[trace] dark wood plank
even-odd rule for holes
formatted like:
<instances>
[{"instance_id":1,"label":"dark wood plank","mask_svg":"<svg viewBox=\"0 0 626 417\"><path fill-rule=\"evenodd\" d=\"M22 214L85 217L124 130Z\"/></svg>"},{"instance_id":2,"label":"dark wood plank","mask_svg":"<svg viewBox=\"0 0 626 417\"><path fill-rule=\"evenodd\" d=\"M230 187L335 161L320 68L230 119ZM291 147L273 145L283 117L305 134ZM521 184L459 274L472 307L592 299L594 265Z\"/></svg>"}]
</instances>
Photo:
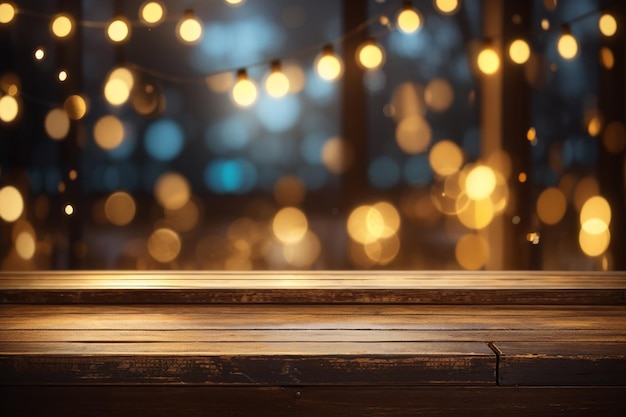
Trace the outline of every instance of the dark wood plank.
<instances>
[{"instance_id":1,"label":"dark wood plank","mask_svg":"<svg viewBox=\"0 0 626 417\"><path fill-rule=\"evenodd\" d=\"M530 386L553 385L626 385L626 343L606 342L602 343L594 342L495 342L493 346L498 355L498 383L502 385L526 385Z\"/></svg>"},{"instance_id":2,"label":"dark wood plank","mask_svg":"<svg viewBox=\"0 0 626 417\"><path fill-rule=\"evenodd\" d=\"M4 417L39 416L60 417L149 417L172 416L201 417L207 416L258 417L320 417L408 417L421 416L444 417L510 417L549 416L585 417L593 416L622 417L626 412L626 387L582 387L578 388L532 387L464 387L434 386L358 387L204 387L72 386L38 386L28 387L4 386L0 391L0 414Z\"/></svg>"}]
</instances>

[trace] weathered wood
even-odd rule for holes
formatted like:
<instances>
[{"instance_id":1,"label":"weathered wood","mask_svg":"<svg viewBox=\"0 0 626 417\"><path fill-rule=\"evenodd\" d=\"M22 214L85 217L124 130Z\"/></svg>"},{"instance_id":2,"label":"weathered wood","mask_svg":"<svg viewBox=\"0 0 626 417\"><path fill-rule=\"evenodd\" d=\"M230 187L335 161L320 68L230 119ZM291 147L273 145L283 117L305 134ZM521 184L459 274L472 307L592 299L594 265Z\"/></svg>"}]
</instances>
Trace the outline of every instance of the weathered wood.
<instances>
[{"instance_id":1,"label":"weathered wood","mask_svg":"<svg viewBox=\"0 0 626 417\"><path fill-rule=\"evenodd\" d=\"M500 385L528 385L532 386L545 385L626 385L626 343L602 342L580 342L576 343L556 342L549 343L543 342L497 342L493 344L499 358L498 381Z\"/></svg>"},{"instance_id":2,"label":"weathered wood","mask_svg":"<svg viewBox=\"0 0 626 417\"><path fill-rule=\"evenodd\" d=\"M33 386L27 387L5 386L0 391L0 414L4 417L38 416L61 417L101 417L118 416L139 417L172 416L203 417L207 416L260 417L317 417L322 416L335 417L407 417L422 416L445 417L501 417L556 416L579 417L597 416L608 417L622 417L626 411L626 387L572 387L568 388L548 387L456 387L452 389L446 386L344 387L206 387L72 386Z\"/></svg>"}]
</instances>

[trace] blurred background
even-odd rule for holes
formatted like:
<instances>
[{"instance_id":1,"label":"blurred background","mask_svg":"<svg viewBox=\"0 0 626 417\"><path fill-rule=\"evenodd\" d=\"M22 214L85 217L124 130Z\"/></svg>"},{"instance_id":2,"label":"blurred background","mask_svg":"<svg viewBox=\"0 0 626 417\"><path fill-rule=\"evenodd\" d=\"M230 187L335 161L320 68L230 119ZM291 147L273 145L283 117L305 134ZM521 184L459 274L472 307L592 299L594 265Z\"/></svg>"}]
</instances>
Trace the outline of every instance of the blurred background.
<instances>
[{"instance_id":1,"label":"blurred background","mask_svg":"<svg viewBox=\"0 0 626 417\"><path fill-rule=\"evenodd\" d=\"M448 270L469 269L626 270L625 227L626 146L624 2L615 0L416 0L407 2L387 0L220 0L190 1L0 0L0 260L3 270L64 269L174 269L197 270L370 269Z\"/></svg>"}]
</instances>

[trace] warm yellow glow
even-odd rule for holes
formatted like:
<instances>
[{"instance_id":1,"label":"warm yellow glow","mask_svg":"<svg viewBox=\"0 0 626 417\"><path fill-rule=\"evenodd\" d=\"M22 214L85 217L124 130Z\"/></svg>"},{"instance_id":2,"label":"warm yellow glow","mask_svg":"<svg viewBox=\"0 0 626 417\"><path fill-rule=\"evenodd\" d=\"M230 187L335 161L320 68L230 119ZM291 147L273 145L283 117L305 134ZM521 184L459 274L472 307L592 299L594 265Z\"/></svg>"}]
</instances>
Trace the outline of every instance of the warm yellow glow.
<instances>
[{"instance_id":1,"label":"warm yellow glow","mask_svg":"<svg viewBox=\"0 0 626 417\"><path fill-rule=\"evenodd\" d=\"M490 198L486 198L481 200L473 200L466 198L464 195L456 200L457 216L460 222L465 226L469 228L478 230L487 227L493 219L496 213L496 208Z\"/></svg>"},{"instance_id":2,"label":"warm yellow glow","mask_svg":"<svg viewBox=\"0 0 626 417\"><path fill-rule=\"evenodd\" d=\"M154 188L154 194L157 201L163 208L170 210L176 210L181 208L191 199L191 188L186 178L180 174L172 172L166 172L159 177L156 182Z\"/></svg>"},{"instance_id":3,"label":"warm yellow glow","mask_svg":"<svg viewBox=\"0 0 626 417\"><path fill-rule=\"evenodd\" d=\"M155 25L159 23L163 20L165 16L165 12L164 7L161 3L154 1L148 1L142 5L139 14L141 19L145 24L150 25Z\"/></svg>"},{"instance_id":4,"label":"warm yellow glow","mask_svg":"<svg viewBox=\"0 0 626 417\"><path fill-rule=\"evenodd\" d=\"M36 60L41 60L45 57L45 53L44 49L41 48L37 48L34 52L34 56Z\"/></svg>"},{"instance_id":5,"label":"warm yellow glow","mask_svg":"<svg viewBox=\"0 0 626 417\"><path fill-rule=\"evenodd\" d=\"M288 206L290 205L295 206L301 204L304 199L306 191L306 188L304 184L297 176L291 175L287 175L280 178L276 183L274 187L274 196L277 203L282 206Z\"/></svg>"},{"instance_id":6,"label":"warm yellow glow","mask_svg":"<svg viewBox=\"0 0 626 417\"><path fill-rule=\"evenodd\" d=\"M15 248L17 253L19 257L25 260L30 260L34 256L36 249L36 244L34 236L30 232L22 231L17 237L15 241Z\"/></svg>"},{"instance_id":7,"label":"warm yellow glow","mask_svg":"<svg viewBox=\"0 0 626 417\"><path fill-rule=\"evenodd\" d=\"M127 40L130 34L130 27L128 23L125 19L121 18L117 18L110 23L107 27L107 35L110 40L115 43L119 43L123 42Z\"/></svg>"},{"instance_id":8,"label":"warm yellow glow","mask_svg":"<svg viewBox=\"0 0 626 417\"><path fill-rule=\"evenodd\" d=\"M295 244L301 241L304 237L308 229L308 222L306 216L300 209L293 207L285 207L277 212L272 221L272 230L276 238L284 244Z\"/></svg>"},{"instance_id":9,"label":"warm yellow glow","mask_svg":"<svg viewBox=\"0 0 626 417\"><path fill-rule=\"evenodd\" d=\"M455 13L458 9L459 5L459 0L435 0L434 4L439 11L444 14L451 14Z\"/></svg>"},{"instance_id":10,"label":"warm yellow glow","mask_svg":"<svg viewBox=\"0 0 626 417\"><path fill-rule=\"evenodd\" d=\"M401 150L409 154L417 154L423 152L429 145L431 141L432 133L431 129L426 120L419 116L416 115L403 118L398 124L396 128L396 141Z\"/></svg>"},{"instance_id":11,"label":"warm yellow glow","mask_svg":"<svg viewBox=\"0 0 626 417\"><path fill-rule=\"evenodd\" d=\"M69 15L62 14L55 16L51 24L51 30L54 35L59 38L64 38L68 36L72 33L74 25L73 21Z\"/></svg>"},{"instance_id":12,"label":"warm yellow glow","mask_svg":"<svg viewBox=\"0 0 626 417\"><path fill-rule=\"evenodd\" d=\"M342 62L339 57L334 54L331 48L326 47L322 54L318 58L315 67L318 74L322 79L329 81L333 81L340 77L343 71L343 66Z\"/></svg>"},{"instance_id":13,"label":"warm yellow glow","mask_svg":"<svg viewBox=\"0 0 626 417\"><path fill-rule=\"evenodd\" d=\"M288 78L290 87L289 92L293 94L296 94L300 92L304 89L306 82L306 76L301 66L295 62L291 62L284 65L283 71Z\"/></svg>"},{"instance_id":14,"label":"warm yellow glow","mask_svg":"<svg viewBox=\"0 0 626 417\"><path fill-rule=\"evenodd\" d=\"M599 195L600 191L598 182L594 177L589 176L579 180L574 189L573 199L574 205L578 211L581 211L586 201L592 197Z\"/></svg>"},{"instance_id":15,"label":"warm yellow glow","mask_svg":"<svg viewBox=\"0 0 626 417\"><path fill-rule=\"evenodd\" d=\"M246 0L225 0L226 3L231 6L238 6L242 5L245 1Z\"/></svg>"},{"instance_id":16,"label":"warm yellow glow","mask_svg":"<svg viewBox=\"0 0 626 417\"><path fill-rule=\"evenodd\" d=\"M563 58L568 60L572 59L577 55L578 51L578 43L574 37L568 32L562 34L558 41L557 48L559 53Z\"/></svg>"},{"instance_id":17,"label":"warm yellow glow","mask_svg":"<svg viewBox=\"0 0 626 417\"><path fill-rule=\"evenodd\" d=\"M368 222L368 216L372 206L367 205L363 205L353 209L348 218L346 226L348 234L353 241L363 244L369 241L375 240L376 237L372 235L367 226Z\"/></svg>"},{"instance_id":18,"label":"warm yellow glow","mask_svg":"<svg viewBox=\"0 0 626 417\"><path fill-rule=\"evenodd\" d=\"M125 192L115 192L106 199L104 209L106 218L113 224L119 226L124 226L130 223L134 218L136 210L136 206L133 197Z\"/></svg>"},{"instance_id":19,"label":"warm yellow glow","mask_svg":"<svg viewBox=\"0 0 626 417\"><path fill-rule=\"evenodd\" d=\"M602 141L605 148L609 153L617 154L623 151L626 147L626 129L623 123L616 121L611 121L606 127L603 134Z\"/></svg>"},{"instance_id":20,"label":"warm yellow glow","mask_svg":"<svg viewBox=\"0 0 626 417\"><path fill-rule=\"evenodd\" d=\"M100 118L96 123L94 127L94 138L97 145L105 150L111 150L117 148L123 141L125 133L124 127L121 121L115 116L111 115L107 115Z\"/></svg>"},{"instance_id":21,"label":"warm yellow glow","mask_svg":"<svg viewBox=\"0 0 626 417\"><path fill-rule=\"evenodd\" d=\"M328 171L335 174L339 174L345 172L351 164L353 156L351 148L339 137L331 137L323 145L321 157L324 165Z\"/></svg>"},{"instance_id":22,"label":"warm yellow glow","mask_svg":"<svg viewBox=\"0 0 626 417\"><path fill-rule=\"evenodd\" d=\"M67 72L64 70L60 70L58 74L58 80L62 82L66 81L68 77Z\"/></svg>"},{"instance_id":23,"label":"warm yellow glow","mask_svg":"<svg viewBox=\"0 0 626 417\"><path fill-rule=\"evenodd\" d=\"M542 18L541 25L542 29L546 31L549 30L550 26L549 20L544 18L543 20Z\"/></svg>"},{"instance_id":24,"label":"warm yellow glow","mask_svg":"<svg viewBox=\"0 0 626 417\"><path fill-rule=\"evenodd\" d=\"M457 242L455 248L455 257L460 266L467 270L478 270L484 267L490 256L490 249L488 241L480 235L474 234L465 234Z\"/></svg>"},{"instance_id":25,"label":"warm yellow glow","mask_svg":"<svg viewBox=\"0 0 626 417\"><path fill-rule=\"evenodd\" d=\"M610 14L606 13L601 16L598 23L599 28L601 32L604 36L609 37L614 36L617 31L617 22L614 16Z\"/></svg>"},{"instance_id":26,"label":"warm yellow glow","mask_svg":"<svg viewBox=\"0 0 626 417\"><path fill-rule=\"evenodd\" d=\"M609 70L613 68L615 61L614 55L611 49L607 47L602 47L600 51L600 59L601 63L605 69L609 69Z\"/></svg>"},{"instance_id":27,"label":"warm yellow glow","mask_svg":"<svg viewBox=\"0 0 626 417\"><path fill-rule=\"evenodd\" d=\"M231 72L225 72L208 76L205 80L208 86L213 92L218 93L224 93L232 89L232 88L235 83L235 78Z\"/></svg>"},{"instance_id":28,"label":"warm yellow glow","mask_svg":"<svg viewBox=\"0 0 626 417\"><path fill-rule=\"evenodd\" d=\"M68 216L70 216L74 214L74 208L71 204L67 204L64 208L64 213Z\"/></svg>"},{"instance_id":29,"label":"warm yellow glow","mask_svg":"<svg viewBox=\"0 0 626 417\"><path fill-rule=\"evenodd\" d=\"M527 62L530 57L530 48L527 42L521 39L517 39L512 42L509 47L509 55L512 61L518 64L523 64Z\"/></svg>"},{"instance_id":30,"label":"warm yellow glow","mask_svg":"<svg viewBox=\"0 0 626 417\"><path fill-rule=\"evenodd\" d=\"M321 251L321 244L317 236L311 230L307 230L305 234L301 240L294 244L285 244L282 248L283 256L289 265L299 268L306 268L311 267L318 258Z\"/></svg>"},{"instance_id":31,"label":"warm yellow glow","mask_svg":"<svg viewBox=\"0 0 626 417\"><path fill-rule=\"evenodd\" d=\"M0 98L0 119L2 122L9 123L13 121L17 118L19 111L19 104L16 98L10 95L6 95Z\"/></svg>"},{"instance_id":32,"label":"warm yellow glow","mask_svg":"<svg viewBox=\"0 0 626 417\"><path fill-rule=\"evenodd\" d=\"M258 94L256 84L250 80L245 73L240 71L238 76L238 80L233 88L232 93L232 97L235 103L240 106L244 107L248 107L255 103L257 99Z\"/></svg>"},{"instance_id":33,"label":"warm yellow glow","mask_svg":"<svg viewBox=\"0 0 626 417\"><path fill-rule=\"evenodd\" d=\"M268 76L265 81L265 86L267 93L271 96L275 98L279 98L284 96L290 91L289 78L278 68L274 68Z\"/></svg>"},{"instance_id":34,"label":"warm yellow glow","mask_svg":"<svg viewBox=\"0 0 626 417\"><path fill-rule=\"evenodd\" d=\"M152 233L148 239L147 244L147 248L150 255L157 261L163 263L167 263L175 260L178 256L182 247L181 240L178 234L172 230L167 228L159 228Z\"/></svg>"},{"instance_id":35,"label":"warm yellow glow","mask_svg":"<svg viewBox=\"0 0 626 417\"><path fill-rule=\"evenodd\" d=\"M185 18L179 23L177 32L181 40L188 44L192 44L196 43L201 39L203 32L202 22L191 12L187 12Z\"/></svg>"},{"instance_id":36,"label":"warm yellow glow","mask_svg":"<svg viewBox=\"0 0 626 417\"><path fill-rule=\"evenodd\" d=\"M399 29L403 32L407 34L414 33L420 29L422 25L422 20L420 15L414 8L410 7L405 7L398 15L397 20L397 24Z\"/></svg>"},{"instance_id":37,"label":"warm yellow glow","mask_svg":"<svg viewBox=\"0 0 626 417\"><path fill-rule=\"evenodd\" d=\"M500 59L498 55L494 49L490 48L484 48L479 54L477 59L477 63L480 70L485 74L489 75L493 74L497 72L500 66Z\"/></svg>"},{"instance_id":38,"label":"warm yellow glow","mask_svg":"<svg viewBox=\"0 0 626 417\"><path fill-rule=\"evenodd\" d=\"M65 100L64 105L64 109L66 112L68 117L73 120L80 120L86 115L87 111L87 103L84 98L78 95L71 95Z\"/></svg>"},{"instance_id":39,"label":"warm yellow glow","mask_svg":"<svg viewBox=\"0 0 626 417\"><path fill-rule=\"evenodd\" d=\"M10 3L0 3L0 24L5 24L9 23L14 19L16 14L16 10L14 6Z\"/></svg>"},{"instance_id":40,"label":"warm yellow glow","mask_svg":"<svg viewBox=\"0 0 626 417\"><path fill-rule=\"evenodd\" d=\"M65 138L69 132L70 126L70 120L67 113L64 109L56 108L49 111L45 118L44 123L45 130L49 137L55 140L60 140Z\"/></svg>"},{"instance_id":41,"label":"warm yellow glow","mask_svg":"<svg viewBox=\"0 0 626 417\"><path fill-rule=\"evenodd\" d=\"M377 44L373 41L367 41L359 47L356 52L357 58L357 62L365 69L370 70L379 68L384 62L384 54L382 48Z\"/></svg>"},{"instance_id":42,"label":"warm yellow glow","mask_svg":"<svg viewBox=\"0 0 626 417\"><path fill-rule=\"evenodd\" d=\"M399 213L393 205L387 202L383 201L377 203L372 206L368 213L367 220L367 226L371 234L377 238L388 238L397 233L400 227L401 222Z\"/></svg>"},{"instance_id":43,"label":"warm yellow glow","mask_svg":"<svg viewBox=\"0 0 626 417\"><path fill-rule=\"evenodd\" d=\"M489 167L483 165L479 165L470 170L465 179L464 187L468 197L473 200L481 200L490 196L494 190L496 185L496 176L493 170Z\"/></svg>"},{"instance_id":44,"label":"warm yellow glow","mask_svg":"<svg viewBox=\"0 0 626 417\"><path fill-rule=\"evenodd\" d=\"M583 206L580 213L580 222L583 229L590 234L598 234L603 232L608 226L610 224L612 215L610 206L607 200L600 196L593 196L586 201Z\"/></svg>"},{"instance_id":45,"label":"warm yellow glow","mask_svg":"<svg viewBox=\"0 0 626 417\"><path fill-rule=\"evenodd\" d=\"M18 189L12 186L5 186L0 189L0 218L7 222L14 222L21 216L24 210L24 203L23 198Z\"/></svg>"},{"instance_id":46,"label":"warm yellow glow","mask_svg":"<svg viewBox=\"0 0 626 417\"><path fill-rule=\"evenodd\" d=\"M425 102L430 109L437 112L442 112L448 110L454 101L454 92L449 82L442 78L435 78L429 82L424 91L424 98Z\"/></svg>"},{"instance_id":47,"label":"warm yellow glow","mask_svg":"<svg viewBox=\"0 0 626 417\"><path fill-rule=\"evenodd\" d=\"M400 248L400 238L395 234L390 237L367 242L364 244L363 249L367 257L376 264L381 265L386 265L393 261L398 255Z\"/></svg>"},{"instance_id":48,"label":"warm yellow glow","mask_svg":"<svg viewBox=\"0 0 626 417\"><path fill-rule=\"evenodd\" d=\"M458 172L463 162L463 153L457 144L449 140L443 140L436 143L432 148L429 154L429 162L434 172L442 176L448 176Z\"/></svg>"},{"instance_id":49,"label":"warm yellow glow","mask_svg":"<svg viewBox=\"0 0 626 417\"><path fill-rule=\"evenodd\" d=\"M104 94L107 101L111 104L117 106L124 104L130 96L130 90L127 85L124 81L118 78L114 78L108 80L105 85L104 90Z\"/></svg>"},{"instance_id":50,"label":"warm yellow glow","mask_svg":"<svg viewBox=\"0 0 626 417\"><path fill-rule=\"evenodd\" d=\"M200 207L191 198L185 205L178 209L174 210L165 209L164 211L165 217L170 227L179 232L187 232L191 231L197 226L199 221L200 221L201 211Z\"/></svg>"},{"instance_id":51,"label":"warm yellow glow","mask_svg":"<svg viewBox=\"0 0 626 417\"><path fill-rule=\"evenodd\" d=\"M602 255L606 250L609 246L611 237L609 229L607 227L602 233L592 234L588 233L584 228L581 228L579 235L579 244L583 252L588 256L592 257Z\"/></svg>"},{"instance_id":52,"label":"warm yellow glow","mask_svg":"<svg viewBox=\"0 0 626 417\"><path fill-rule=\"evenodd\" d=\"M557 188L552 187L544 190L540 195L537 201L536 208L539 219L544 223L551 225L556 224L561 221L565 214L567 206L566 198L561 190Z\"/></svg>"},{"instance_id":53,"label":"warm yellow glow","mask_svg":"<svg viewBox=\"0 0 626 417\"><path fill-rule=\"evenodd\" d=\"M527 174L524 172L520 172L518 176L518 181L521 183L525 183L527 180Z\"/></svg>"}]
</instances>

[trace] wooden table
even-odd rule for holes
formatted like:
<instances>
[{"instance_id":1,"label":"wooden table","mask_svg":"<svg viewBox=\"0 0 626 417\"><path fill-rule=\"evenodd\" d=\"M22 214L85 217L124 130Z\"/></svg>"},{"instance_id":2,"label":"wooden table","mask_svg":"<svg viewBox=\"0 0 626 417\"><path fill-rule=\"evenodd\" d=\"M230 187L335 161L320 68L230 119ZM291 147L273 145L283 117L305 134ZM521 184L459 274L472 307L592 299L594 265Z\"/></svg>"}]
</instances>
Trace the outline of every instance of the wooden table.
<instances>
[{"instance_id":1,"label":"wooden table","mask_svg":"<svg viewBox=\"0 0 626 417\"><path fill-rule=\"evenodd\" d=\"M0 273L0 416L208 416L533 416L626 416L626 274L508 272L452 273L447 272L201 273L149 273L127 272L103 273Z\"/></svg>"}]
</instances>

